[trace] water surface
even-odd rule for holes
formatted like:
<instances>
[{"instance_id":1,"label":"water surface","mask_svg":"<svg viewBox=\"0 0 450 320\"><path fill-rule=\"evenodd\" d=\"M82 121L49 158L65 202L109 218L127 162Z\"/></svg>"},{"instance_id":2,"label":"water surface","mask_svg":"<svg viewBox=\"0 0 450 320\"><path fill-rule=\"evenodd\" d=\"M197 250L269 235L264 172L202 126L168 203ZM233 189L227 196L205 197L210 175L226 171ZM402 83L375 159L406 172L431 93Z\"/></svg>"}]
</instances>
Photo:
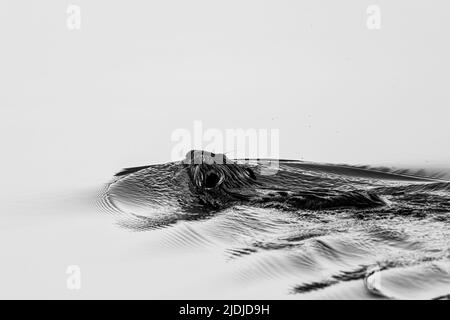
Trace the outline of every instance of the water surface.
<instances>
[{"instance_id":1,"label":"water surface","mask_svg":"<svg viewBox=\"0 0 450 320\"><path fill-rule=\"evenodd\" d=\"M182 256L195 253L197 263L209 271L206 277L224 297L309 299L314 298L350 298L354 299L377 298L421 299L445 298L450 292L450 183L444 179L406 171L398 171L284 160L279 162L279 171L274 175L257 177L263 184L256 187L258 194L277 191L282 197L262 202L240 201L216 210L189 210L182 201L190 197L188 187L179 182L179 162L151 166L120 174L106 187L100 202L100 209L114 217L117 227L133 237L136 233L152 235L158 234L156 242L165 253L175 259L180 270L187 261ZM286 207L286 192L326 197L337 195L346 199L335 207L310 209ZM379 206L355 207L354 192L375 195L385 203ZM260 163L252 166L257 170L265 165ZM193 287L192 292L203 291Z\"/></svg>"}]
</instances>

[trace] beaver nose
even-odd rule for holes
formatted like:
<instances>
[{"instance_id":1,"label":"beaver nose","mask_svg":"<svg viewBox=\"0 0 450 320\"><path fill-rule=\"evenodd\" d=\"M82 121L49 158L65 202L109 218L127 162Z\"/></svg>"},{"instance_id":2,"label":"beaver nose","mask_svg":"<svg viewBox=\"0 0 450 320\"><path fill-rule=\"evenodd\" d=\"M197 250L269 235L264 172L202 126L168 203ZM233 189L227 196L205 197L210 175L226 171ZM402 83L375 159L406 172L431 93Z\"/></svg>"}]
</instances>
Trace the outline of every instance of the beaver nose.
<instances>
[{"instance_id":1,"label":"beaver nose","mask_svg":"<svg viewBox=\"0 0 450 320\"><path fill-rule=\"evenodd\" d=\"M206 173L205 184L205 188L210 189L217 187L224 181L224 175L221 174L214 171L210 171Z\"/></svg>"}]
</instances>

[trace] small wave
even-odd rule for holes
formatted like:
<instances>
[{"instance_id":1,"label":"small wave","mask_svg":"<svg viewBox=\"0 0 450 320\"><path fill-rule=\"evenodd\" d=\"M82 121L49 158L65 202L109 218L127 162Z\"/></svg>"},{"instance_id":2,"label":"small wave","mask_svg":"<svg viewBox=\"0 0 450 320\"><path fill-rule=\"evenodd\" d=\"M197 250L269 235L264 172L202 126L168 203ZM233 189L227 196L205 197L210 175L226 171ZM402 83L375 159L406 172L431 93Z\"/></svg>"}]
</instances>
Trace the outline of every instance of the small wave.
<instances>
[{"instance_id":1,"label":"small wave","mask_svg":"<svg viewBox=\"0 0 450 320\"><path fill-rule=\"evenodd\" d=\"M426 172L401 171L392 169L322 164L295 161L279 160L279 171L273 175L261 175L262 165L257 162L252 165L226 162L226 167L219 167L206 152L200 157L208 162L196 164L180 162L131 168L120 171L105 189L98 203L99 209L112 215L120 226L133 231L159 230L163 244L169 249L180 248L184 250L203 249L221 250L225 261L235 267L239 279L246 283L270 279L293 284L291 292L308 298L311 293L330 292L351 283L352 290L383 298L445 298L448 293L443 289L449 284L446 274L429 265L436 266L448 256L450 233L450 183L435 175L427 176ZM419 294L424 287L427 294ZM381 275L381 286L376 282Z\"/></svg>"}]
</instances>

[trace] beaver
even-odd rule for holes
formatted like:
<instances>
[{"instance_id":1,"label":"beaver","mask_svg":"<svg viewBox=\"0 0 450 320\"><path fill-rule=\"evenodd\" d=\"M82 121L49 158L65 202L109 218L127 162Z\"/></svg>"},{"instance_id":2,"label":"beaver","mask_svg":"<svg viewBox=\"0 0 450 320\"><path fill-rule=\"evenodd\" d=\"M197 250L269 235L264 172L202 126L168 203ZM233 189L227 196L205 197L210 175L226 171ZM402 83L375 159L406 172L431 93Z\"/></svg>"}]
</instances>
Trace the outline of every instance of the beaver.
<instances>
[{"instance_id":1,"label":"beaver","mask_svg":"<svg viewBox=\"0 0 450 320\"><path fill-rule=\"evenodd\" d=\"M116 174L116 179L111 185L108 191L125 202L141 203L180 210L184 212L215 211L224 209L231 206L241 204L286 210L320 210L342 208L371 208L386 205L385 201L376 194L367 189L355 190L347 190L342 182L337 183L326 172L320 177L309 175L307 170L298 169L295 173L284 170L291 162L281 159L278 173L269 175L264 174L265 165L263 161L244 161L230 160L223 154L210 152L202 150L190 150L182 161L173 162L165 164L127 168Z\"/></svg>"}]
</instances>

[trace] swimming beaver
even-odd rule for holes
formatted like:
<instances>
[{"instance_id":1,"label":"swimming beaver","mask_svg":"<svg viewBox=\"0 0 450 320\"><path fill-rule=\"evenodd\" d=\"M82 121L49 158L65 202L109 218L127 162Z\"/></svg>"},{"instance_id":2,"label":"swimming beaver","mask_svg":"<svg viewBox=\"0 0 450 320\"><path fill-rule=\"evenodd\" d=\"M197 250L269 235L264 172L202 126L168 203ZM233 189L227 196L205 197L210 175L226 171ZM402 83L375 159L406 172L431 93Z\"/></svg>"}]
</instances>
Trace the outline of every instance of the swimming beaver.
<instances>
[{"instance_id":1,"label":"swimming beaver","mask_svg":"<svg viewBox=\"0 0 450 320\"><path fill-rule=\"evenodd\" d=\"M263 174L264 164L260 162L253 163L232 161L223 154L217 154L200 150L192 150L187 153L184 160L167 164L128 168L116 174L117 179L110 187L110 193L120 198L121 202L136 203L144 203L166 208L180 209L184 212L191 212L220 210L233 205L243 204L268 208L272 207L283 210L297 210L301 209L318 210L348 207L359 208L372 208L386 204L379 196L367 190L347 190L345 184L345 179L337 183L330 174L324 171L320 176L308 174L307 170L298 169L295 175L283 169L290 162L281 160L279 170L276 174L270 175Z\"/></svg>"}]
</instances>

